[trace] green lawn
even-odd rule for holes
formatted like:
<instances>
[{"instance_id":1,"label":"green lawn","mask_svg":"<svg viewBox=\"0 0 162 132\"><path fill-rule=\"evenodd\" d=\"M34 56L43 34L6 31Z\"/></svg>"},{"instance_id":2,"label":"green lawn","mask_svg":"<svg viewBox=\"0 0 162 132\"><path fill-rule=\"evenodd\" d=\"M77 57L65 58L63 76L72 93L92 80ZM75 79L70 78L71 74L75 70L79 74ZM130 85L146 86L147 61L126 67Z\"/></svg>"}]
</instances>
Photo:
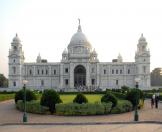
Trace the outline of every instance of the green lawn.
<instances>
[{"instance_id":1,"label":"green lawn","mask_svg":"<svg viewBox=\"0 0 162 132\"><path fill-rule=\"evenodd\" d=\"M100 100L102 96L102 94L84 94L87 98L90 104L91 103L100 102ZM74 99L76 95L72 94L70 95L60 95L60 97L63 102L64 103L68 103L73 102L73 98Z\"/></svg>"},{"instance_id":2,"label":"green lawn","mask_svg":"<svg viewBox=\"0 0 162 132\"><path fill-rule=\"evenodd\" d=\"M15 94L14 93L12 94L0 94L0 102L3 101L11 99L14 99Z\"/></svg>"}]
</instances>

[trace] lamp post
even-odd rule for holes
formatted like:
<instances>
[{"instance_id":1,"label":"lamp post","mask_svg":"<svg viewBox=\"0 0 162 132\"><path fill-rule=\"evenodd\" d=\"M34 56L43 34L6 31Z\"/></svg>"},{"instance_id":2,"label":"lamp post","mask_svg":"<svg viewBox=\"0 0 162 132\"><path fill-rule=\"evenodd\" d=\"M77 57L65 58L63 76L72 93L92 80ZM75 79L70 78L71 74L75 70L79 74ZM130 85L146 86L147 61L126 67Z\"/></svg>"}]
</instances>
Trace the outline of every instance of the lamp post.
<instances>
[{"instance_id":1,"label":"lamp post","mask_svg":"<svg viewBox=\"0 0 162 132\"><path fill-rule=\"evenodd\" d=\"M27 122L27 118L26 109L26 85L28 81L27 80L23 80L23 83L24 87L23 85L24 95L24 108L23 121L24 123Z\"/></svg>"},{"instance_id":2,"label":"lamp post","mask_svg":"<svg viewBox=\"0 0 162 132\"><path fill-rule=\"evenodd\" d=\"M139 86L139 84L140 78L135 78L135 80L136 86L135 84L136 90L136 103L134 117L134 121L138 121L139 120L138 111L138 95L137 90Z\"/></svg>"}]
</instances>

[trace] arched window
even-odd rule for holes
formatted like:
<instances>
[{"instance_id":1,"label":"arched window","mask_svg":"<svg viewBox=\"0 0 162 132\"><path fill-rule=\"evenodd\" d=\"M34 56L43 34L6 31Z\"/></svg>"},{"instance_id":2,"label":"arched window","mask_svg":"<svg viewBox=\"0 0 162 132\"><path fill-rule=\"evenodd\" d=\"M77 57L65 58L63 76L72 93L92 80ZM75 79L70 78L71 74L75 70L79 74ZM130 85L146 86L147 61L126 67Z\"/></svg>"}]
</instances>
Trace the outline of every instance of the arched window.
<instances>
[{"instance_id":1,"label":"arched window","mask_svg":"<svg viewBox=\"0 0 162 132\"><path fill-rule=\"evenodd\" d=\"M146 66L143 66L143 73L146 73Z\"/></svg>"},{"instance_id":2,"label":"arched window","mask_svg":"<svg viewBox=\"0 0 162 132\"><path fill-rule=\"evenodd\" d=\"M56 70L54 70L54 76L56 74Z\"/></svg>"},{"instance_id":3,"label":"arched window","mask_svg":"<svg viewBox=\"0 0 162 132\"><path fill-rule=\"evenodd\" d=\"M14 88L16 86L16 82L14 80L13 84Z\"/></svg>"},{"instance_id":4,"label":"arched window","mask_svg":"<svg viewBox=\"0 0 162 132\"><path fill-rule=\"evenodd\" d=\"M37 72L39 76L39 68L37 71Z\"/></svg>"},{"instance_id":5,"label":"arched window","mask_svg":"<svg viewBox=\"0 0 162 132\"><path fill-rule=\"evenodd\" d=\"M118 85L118 80L116 80L116 85Z\"/></svg>"},{"instance_id":6,"label":"arched window","mask_svg":"<svg viewBox=\"0 0 162 132\"><path fill-rule=\"evenodd\" d=\"M128 74L130 74L130 69L128 69Z\"/></svg>"},{"instance_id":7,"label":"arched window","mask_svg":"<svg viewBox=\"0 0 162 132\"><path fill-rule=\"evenodd\" d=\"M44 80L41 80L41 86L44 86Z\"/></svg>"},{"instance_id":8,"label":"arched window","mask_svg":"<svg viewBox=\"0 0 162 132\"><path fill-rule=\"evenodd\" d=\"M48 70L46 70L46 75L48 75Z\"/></svg>"},{"instance_id":9,"label":"arched window","mask_svg":"<svg viewBox=\"0 0 162 132\"><path fill-rule=\"evenodd\" d=\"M106 70L104 68L104 74L106 74Z\"/></svg>"},{"instance_id":10,"label":"arched window","mask_svg":"<svg viewBox=\"0 0 162 132\"><path fill-rule=\"evenodd\" d=\"M16 67L13 67L13 74L16 74Z\"/></svg>"},{"instance_id":11,"label":"arched window","mask_svg":"<svg viewBox=\"0 0 162 132\"><path fill-rule=\"evenodd\" d=\"M114 70L112 70L112 74L114 74Z\"/></svg>"},{"instance_id":12,"label":"arched window","mask_svg":"<svg viewBox=\"0 0 162 132\"><path fill-rule=\"evenodd\" d=\"M32 70L30 68L29 74L32 75Z\"/></svg>"},{"instance_id":13,"label":"arched window","mask_svg":"<svg viewBox=\"0 0 162 132\"><path fill-rule=\"evenodd\" d=\"M120 70L120 74L122 74L122 70Z\"/></svg>"},{"instance_id":14,"label":"arched window","mask_svg":"<svg viewBox=\"0 0 162 132\"><path fill-rule=\"evenodd\" d=\"M118 74L118 70L116 70L116 74Z\"/></svg>"},{"instance_id":15,"label":"arched window","mask_svg":"<svg viewBox=\"0 0 162 132\"><path fill-rule=\"evenodd\" d=\"M44 74L44 71L42 69L42 74Z\"/></svg>"}]
</instances>

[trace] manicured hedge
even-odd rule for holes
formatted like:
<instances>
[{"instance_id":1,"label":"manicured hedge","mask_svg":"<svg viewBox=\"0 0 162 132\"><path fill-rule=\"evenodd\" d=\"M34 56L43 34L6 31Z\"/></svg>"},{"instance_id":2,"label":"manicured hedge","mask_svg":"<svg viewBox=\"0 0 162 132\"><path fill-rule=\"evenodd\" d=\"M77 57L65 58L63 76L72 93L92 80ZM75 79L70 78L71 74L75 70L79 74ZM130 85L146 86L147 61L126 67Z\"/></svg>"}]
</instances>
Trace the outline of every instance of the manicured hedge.
<instances>
[{"instance_id":1,"label":"manicured hedge","mask_svg":"<svg viewBox=\"0 0 162 132\"><path fill-rule=\"evenodd\" d=\"M39 101L32 100L34 101L30 101L28 102L27 100L26 105L26 112L32 113L43 114L48 113L49 109L49 108L42 106L41 106ZM18 102L16 104L16 108L21 111L24 111L24 104L22 100L18 100Z\"/></svg>"},{"instance_id":2,"label":"manicured hedge","mask_svg":"<svg viewBox=\"0 0 162 132\"><path fill-rule=\"evenodd\" d=\"M70 103L68 104L56 104L56 114L59 115L99 115L108 114L110 111L112 104L113 103L102 103L92 104L88 103L84 104Z\"/></svg>"},{"instance_id":3,"label":"manicured hedge","mask_svg":"<svg viewBox=\"0 0 162 132\"><path fill-rule=\"evenodd\" d=\"M133 106L131 102L127 100L120 100L120 102L119 100L117 104L113 109L112 107L111 113L114 114L118 114L131 111L133 108Z\"/></svg>"}]
</instances>

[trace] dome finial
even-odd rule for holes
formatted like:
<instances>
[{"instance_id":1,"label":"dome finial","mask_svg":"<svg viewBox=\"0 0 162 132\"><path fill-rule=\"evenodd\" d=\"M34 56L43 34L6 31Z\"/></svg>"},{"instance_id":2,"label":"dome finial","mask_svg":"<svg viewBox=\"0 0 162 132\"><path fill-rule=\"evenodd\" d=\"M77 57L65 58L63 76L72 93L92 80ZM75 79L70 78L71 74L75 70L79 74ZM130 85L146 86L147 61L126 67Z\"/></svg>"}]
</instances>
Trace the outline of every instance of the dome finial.
<instances>
[{"instance_id":1,"label":"dome finial","mask_svg":"<svg viewBox=\"0 0 162 132\"><path fill-rule=\"evenodd\" d=\"M80 18L78 18L79 24L80 26Z\"/></svg>"},{"instance_id":2,"label":"dome finial","mask_svg":"<svg viewBox=\"0 0 162 132\"><path fill-rule=\"evenodd\" d=\"M82 32L81 26L80 23L80 19L78 17L79 24L78 28L78 32Z\"/></svg>"},{"instance_id":3,"label":"dome finial","mask_svg":"<svg viewBox=\"0 0 162 132\"><path fill-rule=\"evenodd\" d=\"M143 37L143 33L142 32L141 37Z\"/></svg>"}]
</instances>

